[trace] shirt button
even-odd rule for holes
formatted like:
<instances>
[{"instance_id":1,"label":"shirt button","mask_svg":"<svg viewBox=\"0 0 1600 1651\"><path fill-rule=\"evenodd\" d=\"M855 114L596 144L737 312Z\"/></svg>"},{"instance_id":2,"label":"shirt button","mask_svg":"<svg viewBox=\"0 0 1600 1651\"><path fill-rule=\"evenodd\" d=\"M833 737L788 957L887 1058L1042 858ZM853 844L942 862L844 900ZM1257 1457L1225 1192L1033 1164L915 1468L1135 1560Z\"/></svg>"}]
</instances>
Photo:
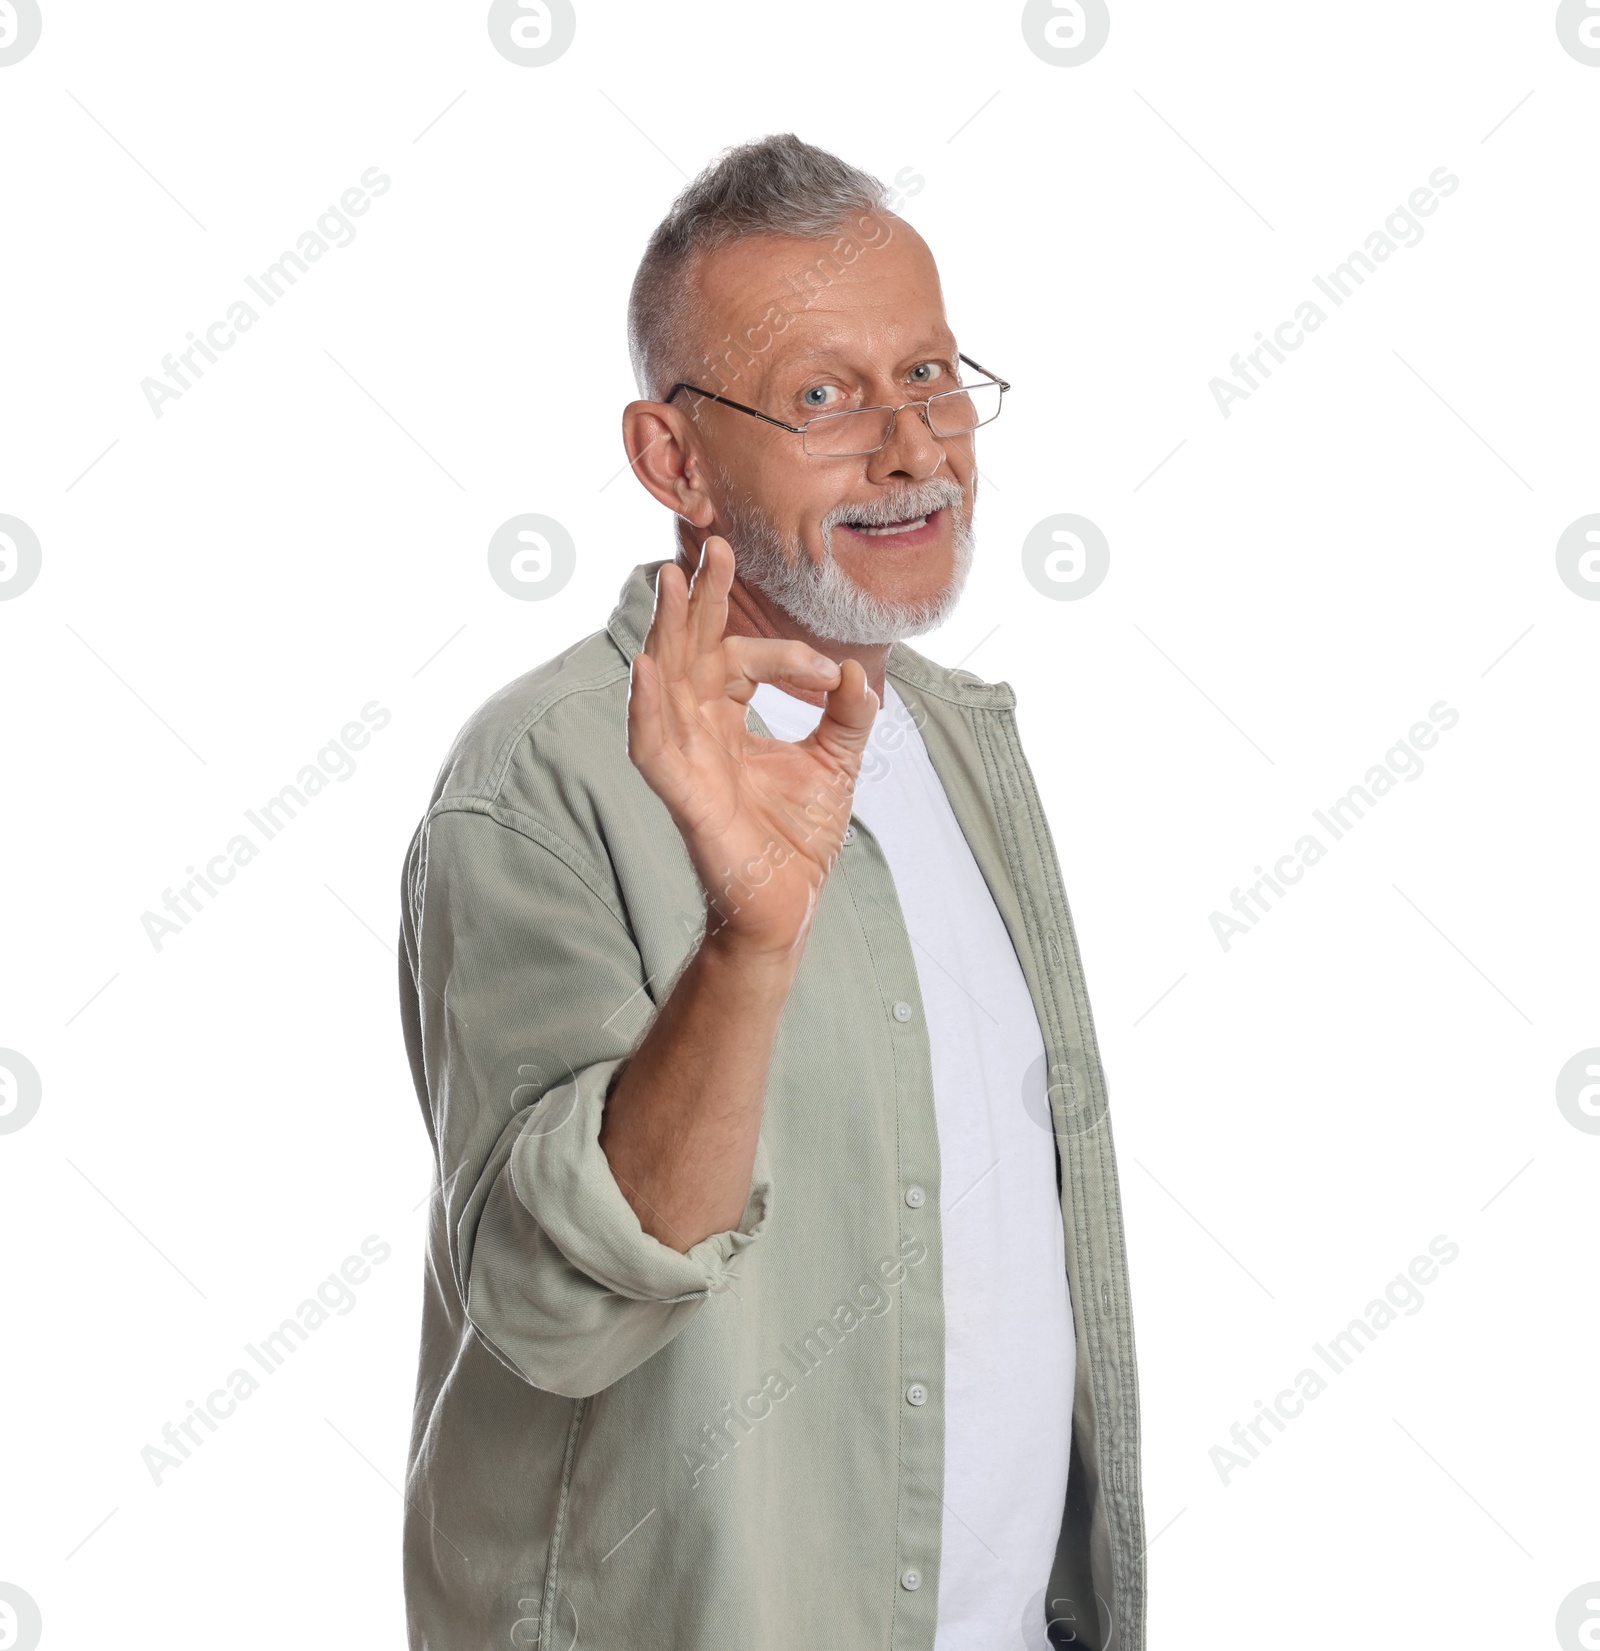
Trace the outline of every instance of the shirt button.
<instances>
[{"instance_id":1,"label":"shirt button","mask_svg":"<svg viewBox=\"0 0 1600 1651\"><path fill-rule=\"evenodd\" d=\"M921 1208L926 1198L925 1190L919 1185L912 1185L907 1188L904 1195L905 1203L912 1208Z\"/></svg>"},{"instance_id":2,"label":"shirt button","mask_svg":"<svg viewBox=\"0 0 1600 1651\"><path fill-rule=\"evenodd\" d=\"M919 1407L924 1405L928 1398L928 1390L925 1385L919 1382L914 1382L906 1389L906 1399L913 1406Z\"/></svg>"},{"instance_id":3,"label":"shirt button","mask_svg":"<svg viewBox=\"0 0 1600 1651\"><path fill-rule=\"evenodd\" d=\"M893 1006L892 1013L896 1020L903 1023L909 1021L912 1015L912 1008L906 1001L898 1001Z\"/></svg>"},{"instance_id":4,"label":"shirt button","mask_svg":"<svg viewBox=\"0 0 1600 1651\"><path fill-rule=\"evenodd\" d=\"M920 1571L915 1568L909 1568L903 1571L900 1579L902 1587L908 1591L915 1591L921 1586L922 1578Z\"/></svg>"},{"instance_id":5,"label":"shirt button","mask_svg":"<svg viewBox=\"0 0 1600 1651\"><path fill-rule=\"evenodd\" d=\"M855 825L851 824L846 827L843 836L843 842L848 845L853 842L856 836L856 830Z\"/></svg>"}]
</instances>

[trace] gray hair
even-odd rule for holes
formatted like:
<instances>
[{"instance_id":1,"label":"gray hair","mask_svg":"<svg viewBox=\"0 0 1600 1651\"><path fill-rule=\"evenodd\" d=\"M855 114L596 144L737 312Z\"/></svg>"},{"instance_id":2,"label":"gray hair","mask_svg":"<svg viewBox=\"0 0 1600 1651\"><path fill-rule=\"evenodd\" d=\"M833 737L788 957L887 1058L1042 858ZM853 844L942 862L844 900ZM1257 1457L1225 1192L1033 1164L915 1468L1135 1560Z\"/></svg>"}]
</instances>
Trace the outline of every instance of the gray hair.
<instances>
[{"instance_id":1,"label":"gray hair","mask_svg":"<svg viewBox=\"0 0 1600 1651\"><path fill-rule=\"evenodd\" d=\"M694 264L701 255L736 240L761 234L818 238L837 231L850 216L889 208L890 193L877 178L788 133L773 135L727 150L685 187L651 237L633 282L628 307L629 348L640 395L659 400L678 375L693 309L691 283Z\"/></svg>"}]
</instances>

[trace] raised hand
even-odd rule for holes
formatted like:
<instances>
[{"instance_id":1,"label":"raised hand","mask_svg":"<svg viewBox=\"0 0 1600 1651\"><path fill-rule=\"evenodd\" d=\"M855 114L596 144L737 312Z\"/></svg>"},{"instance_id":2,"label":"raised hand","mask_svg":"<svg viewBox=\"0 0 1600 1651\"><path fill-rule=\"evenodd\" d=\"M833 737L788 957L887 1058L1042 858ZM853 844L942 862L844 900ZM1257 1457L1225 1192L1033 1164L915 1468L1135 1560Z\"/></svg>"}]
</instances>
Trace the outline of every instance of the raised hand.
<instances>
[{"instance_id":1,"label":"raised hand","mask_svg":"<svg viewBox=\"0 0 1600 1651\"><path fill-rule=\"evenodd\" d=\"M796 951L805 938L822 887L841 846L862 755L879 704L858 661L834 662L802 642L724 636L735 558L725 538L708 537L691 586L675 563L659 571L655 612L643 650L634 660L628 710L628 749L632 761L669 810L720 922L711 927L743 949L776 957ZM825 694L824 716L811 736L794 743L757 737L746 730L746 707L760 682Z\"/></svg>"}]
</instances>

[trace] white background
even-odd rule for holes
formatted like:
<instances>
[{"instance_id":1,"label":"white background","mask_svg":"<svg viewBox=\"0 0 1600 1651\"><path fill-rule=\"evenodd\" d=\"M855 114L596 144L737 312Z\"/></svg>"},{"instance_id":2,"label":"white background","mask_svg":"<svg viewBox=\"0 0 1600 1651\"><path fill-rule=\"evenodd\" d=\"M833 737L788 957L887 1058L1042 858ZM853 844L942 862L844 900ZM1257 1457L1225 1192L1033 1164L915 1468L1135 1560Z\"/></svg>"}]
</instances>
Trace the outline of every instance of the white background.
<instances>
[{"instance_id":1,"label":"white background","mask_svg":"<svg viewBox=\"0 0 1600 1651\"><path fill-rule=\"evenodd\" d=\"M402 855L453 731L492 690L602 623L630 566L669 552L669 520L621 467L625 295L645 239L683 182L727 144L790 128L913 192L903 208L938 256L961 346L1016 385L980 450L979 558L966 601L925 651L1012 685L1064 864L1109 1077L1129 1243L1142 1391L1153 1647L1551 1645L1560 1601L1600 1572L1595 1540L1595 1177L1600 1141L1561 1115L1555 1075L1600 1036L1594 943L1596 604L1556 577L1556 538L1599 504L1593 183L1600 73L1561 49L1551 4L1113 5L1110 43L1083 67L1054 67L1027 48L1017 6L580 4L574 46L548 67L518 67L492 49L482 7L45 4L38 48L0 74L0 506L39 535L43 571L0 615L4 783L0 1038L42 1074L39 1114L0 1142L3 1309L0 1576L40 1603L46 1645L400 1645L399 1533L431 1161L399 1034L393 954ZM394 1247L355 1300L157 1487L139 1456L372 1233ZM374 699L393 713L359 761L158 953L140 921ZM139 386L374 165L393 187L190 391L154 416ZM1270 914L1224 952L1208 920L1442 699L1460 722ZM1328 1391L1226 1485L1208 1455L1441 1233L1461 1255ZM1461 186L1267 383L1223 418L1208 387L1441 165ZM549 601L513 601L486 571L492 530L526 510L557 517L577 543L576 575ZM1110 575L1084 600L1049 600L1023 577L1025 534L1058 512L1087 515L1109 539Z\"/></svg>"}]
</instances>

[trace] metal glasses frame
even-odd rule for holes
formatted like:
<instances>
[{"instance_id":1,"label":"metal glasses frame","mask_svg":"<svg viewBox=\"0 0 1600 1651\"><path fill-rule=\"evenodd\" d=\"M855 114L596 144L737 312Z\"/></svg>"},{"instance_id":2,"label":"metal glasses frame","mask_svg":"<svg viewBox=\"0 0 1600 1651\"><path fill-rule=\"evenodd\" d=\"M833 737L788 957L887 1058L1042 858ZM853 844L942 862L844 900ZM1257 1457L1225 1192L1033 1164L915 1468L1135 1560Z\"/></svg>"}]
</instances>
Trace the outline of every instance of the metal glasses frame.
<instances>
[{"instance_id":1,"label":"metal glasses frame","mask_svg":"<svg viewBox=\"0 0 1600 1651\"><path fill-rule=\"evenodd\" d=\"M909 407L915 407L932 434L941 440L933 430L928 411L931 402L976 386L965 386L917 401L909 401L892 408L886 405L851 409L825 414L800 426L789 424L750 407L686 382L677 382L663 399L664 404L670 404L679 391L685 390L759 419L786 431L804 436L808 429L831 420L871 411L886 411L897 417L899 412ZM1010 383L964 354L958 354L958 359L998 385L1001 392L1001 405L993 416L971 429L976 429L998 417L1003 407L1003 396L1011 387ZM886 435L877 447L856 453L818 454L806 449L807 455L828 457L865 456L881 450L892 439L895 417L891 417Z\"/></svg>"}]
</instances>

